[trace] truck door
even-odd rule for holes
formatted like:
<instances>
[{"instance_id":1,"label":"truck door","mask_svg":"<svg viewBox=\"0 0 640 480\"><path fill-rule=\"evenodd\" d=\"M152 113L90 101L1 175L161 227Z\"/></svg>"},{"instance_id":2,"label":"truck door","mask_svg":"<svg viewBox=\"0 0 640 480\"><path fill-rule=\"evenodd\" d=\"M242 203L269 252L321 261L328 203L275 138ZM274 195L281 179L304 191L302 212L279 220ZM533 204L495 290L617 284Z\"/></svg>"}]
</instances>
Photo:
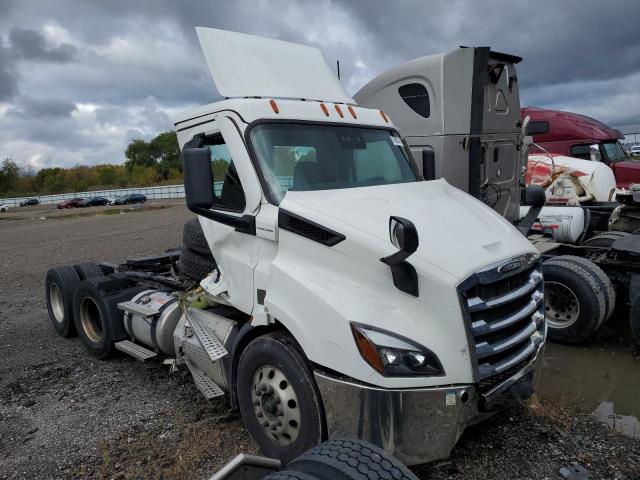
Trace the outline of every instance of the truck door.
<instances>
[{"instance_id":1,"label":"truck door","mask_svg":"<svg viewBox=\"0 0 640 480\"><path fill-rule=\"evenodd\" d=\"M487 48L476 48L474 54L474 69L473 76L469 150L470 170L470 193L474 194L505 217L511 220L518 218L520 198L520 177L522 162L520 152L521 138L520 107L518 85L515 63L521 61L519 57L491 51Z\"/></svg>"},{"instance_id":2,"label":"truck door","mask_svg":"<svg viewBox=\"0 0 640 480\"><path fill-rule=\"evenodd\" d=\"M261 195L260 185L239 132L230 117L218 117L214 123L208 124L202 132L205 136L205 145L210 150L214 182L214 192L215 200L212 208L234 216L257 215L260 207ZM227 302L245 313L251 313L254 303L254 270L258 260L258 239L255 234L241 233L231 227L203 217L198 217L220 272L220 280L208 288L211 294L222 295Z\"/></svg>"}]
</instances>

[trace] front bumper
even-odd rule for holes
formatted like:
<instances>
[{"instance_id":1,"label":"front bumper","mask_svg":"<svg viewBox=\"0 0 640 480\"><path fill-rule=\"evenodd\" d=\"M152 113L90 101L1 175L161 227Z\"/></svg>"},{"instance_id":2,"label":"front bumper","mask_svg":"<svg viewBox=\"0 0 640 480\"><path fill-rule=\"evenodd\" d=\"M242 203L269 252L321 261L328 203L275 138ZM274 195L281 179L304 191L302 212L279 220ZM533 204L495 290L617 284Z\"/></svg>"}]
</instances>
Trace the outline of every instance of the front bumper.
<instances>
[{"instance_id":1,"label":"front bumper","mask_svg":"<svg viewBox=\"0 0 640 480\"><path fill-rule=\"evenodd\" d=\"M415 465L447 457L466 427L488 418L506 404L525 400L532 393L541 362L544 342L531 361L514 375L485 393L480 393L474 385L402 390L371 387L344 380L316 371L315 378L323 400L329 438L352 437L368 441L386 450L407 465Z\"/></svg>"}]
</instances>

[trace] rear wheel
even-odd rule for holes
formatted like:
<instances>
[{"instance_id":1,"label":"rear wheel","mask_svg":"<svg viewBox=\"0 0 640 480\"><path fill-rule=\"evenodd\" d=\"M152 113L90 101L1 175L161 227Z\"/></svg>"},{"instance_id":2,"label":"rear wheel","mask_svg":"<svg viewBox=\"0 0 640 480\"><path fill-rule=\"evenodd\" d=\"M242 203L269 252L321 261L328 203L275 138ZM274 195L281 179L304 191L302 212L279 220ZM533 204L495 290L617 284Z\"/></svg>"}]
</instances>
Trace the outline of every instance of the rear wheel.
<instances>
[{"instance_id":1,"label":"rear wheel","mask_svg":"<svg viewBox=\"0 0 640 480\"><path fill-rule=\"evenodd\" d=\"M194 280L199 281L203 279L216 268L216 263L213 257L200 255L194 252L188 248L183 246L181 251L180 257L177 263L179 272L183 275Z\"/></svg>"},{"instance_id":2,"label":"rear wheel","mask_svg":"<svg viewBox=\"0 0 640 480\"><path fill-rule=\"evenodd\" d=\"M545 292L545 315L549 331L549 338L557 342L574 344L582 342L591 336L602 322L606 312L605 300L603 292L589 271L579 265L566 261L556 260L543 263L543 273Z\"/></svg>"},{"instance_id":3,"label":"rear wheel","mask_svg":"<svg viewBox=\"0 0 640 480\"><path fill-rule=\"evenodd\" d=\"M594 263L586 258L570 255L563 255L551 259L550 262L566 261L578 265L587 270L603 292L605 300L605 315L602 321L603 324L612 314L615 308L616 302L616 293L613 285L610 279L602 269Z\"/></svg>"},{"instance_id":4,"label":"rear wheel","mask_svg":"<svg viewBox=\"0 0 640 480\"><path fill-rule=\"evenodd\" d=\"M100 277L105 276L102 270L96 263L90 262L84 262L73 266L81 280L84 280L89 278Z\"/></svg>"},{"instance_id":5,"label":"rear wheel","mask_svg":"<svg viewBox=\"0 0 640 480\"><path fill-rule=\"evenodd\" d=\"M254 339L242 353L238 368L237 386L238 402L247 429L254 440L267 456L279 459L285 463L321 442L324 430L324 415L320 396L311 371L303 354L293 340L283 333L277 332Z\"/></svg>"},{"instance_id":6,"label":"rear wheel","mask_svg":"<svg viewBox=\"0 0 640 480\"><path fill-rule=\"evenodd\" d=\"M76 332L73 317L73 297L76 289L80 282L77 272L71 266L65 266L47 270L45 282L46 303L49 317L57 333L64 337L76 336Z\"/></svg>"}]
</instances>

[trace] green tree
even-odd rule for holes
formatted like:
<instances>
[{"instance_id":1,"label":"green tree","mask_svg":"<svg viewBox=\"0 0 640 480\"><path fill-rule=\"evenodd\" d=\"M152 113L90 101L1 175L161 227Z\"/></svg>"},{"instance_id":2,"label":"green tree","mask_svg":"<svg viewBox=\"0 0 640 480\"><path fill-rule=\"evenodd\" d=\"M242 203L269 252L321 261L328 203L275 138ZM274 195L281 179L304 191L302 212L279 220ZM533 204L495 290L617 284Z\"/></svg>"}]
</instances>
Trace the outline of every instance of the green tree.
<instances>
[{"instance_id":1,"label":"green tree","mask_svg":"<svg viewBox=\"0 0 640 480\"><path fill-rule=\"evenodd\" d=\"M127 160L125 163L126 168L130 171L135 166L150 167L154 167L157 165L152 146L142 139L134 139L128 146L125 153Z\"/></svg>"},{"instance_id":2,"label":"green tree","mask_svg":"<svg viewBox=\"0 0 640 480\"><path fill-rule=\"evenodd\" d=\"M161 133L154 138L150 143L151 149L157 161L160 173L164 179L170 178L170 171L173 169L182 172L182 165L181 154L178 143L177 136L175 131L171 131Z\"/></svg>"},{"instance_id":3,"label":"green tree","mask_svg":"<svg viewBox=\"0 0 640 480\"><path fill-rule=\"evenodd\" d=\"M20 175L20 167L9 157L5 158L0 166L0 194L5 195L11 192L16 192Z\"/></svg>"}]
</instances>

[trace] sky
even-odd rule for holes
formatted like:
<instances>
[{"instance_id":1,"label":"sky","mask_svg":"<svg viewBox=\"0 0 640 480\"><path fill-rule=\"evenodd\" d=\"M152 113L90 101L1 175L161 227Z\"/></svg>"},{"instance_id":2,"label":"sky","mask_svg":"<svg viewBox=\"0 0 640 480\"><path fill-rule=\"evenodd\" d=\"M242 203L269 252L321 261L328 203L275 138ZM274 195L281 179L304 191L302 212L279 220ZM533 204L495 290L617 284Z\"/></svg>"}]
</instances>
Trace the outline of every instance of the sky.
<instances>
[{"instance_id":1,"label":"sky","mask_svg":"<svg viewBox=\"0 0 640 480\"><path fill-rule=\"evenodd\" d=\"M590 115L614 126L640 123L640 0L539 0L534 2L519 0L395 0L228 1L122 0L0 0L0 159L10 156L23 167L38 168L124 162L125 146L134 138L150 139L158 133L172 128L171 116L182 110L215 101L218 97L197 42L194 26L209 26L318 46L331 66L340 59L342 83L352 95L369 81L389 68L421 56L453 50L460 45L483 46L524 57L518 69L522 104L562 109Z\"/></svg>"}]
</instances>

